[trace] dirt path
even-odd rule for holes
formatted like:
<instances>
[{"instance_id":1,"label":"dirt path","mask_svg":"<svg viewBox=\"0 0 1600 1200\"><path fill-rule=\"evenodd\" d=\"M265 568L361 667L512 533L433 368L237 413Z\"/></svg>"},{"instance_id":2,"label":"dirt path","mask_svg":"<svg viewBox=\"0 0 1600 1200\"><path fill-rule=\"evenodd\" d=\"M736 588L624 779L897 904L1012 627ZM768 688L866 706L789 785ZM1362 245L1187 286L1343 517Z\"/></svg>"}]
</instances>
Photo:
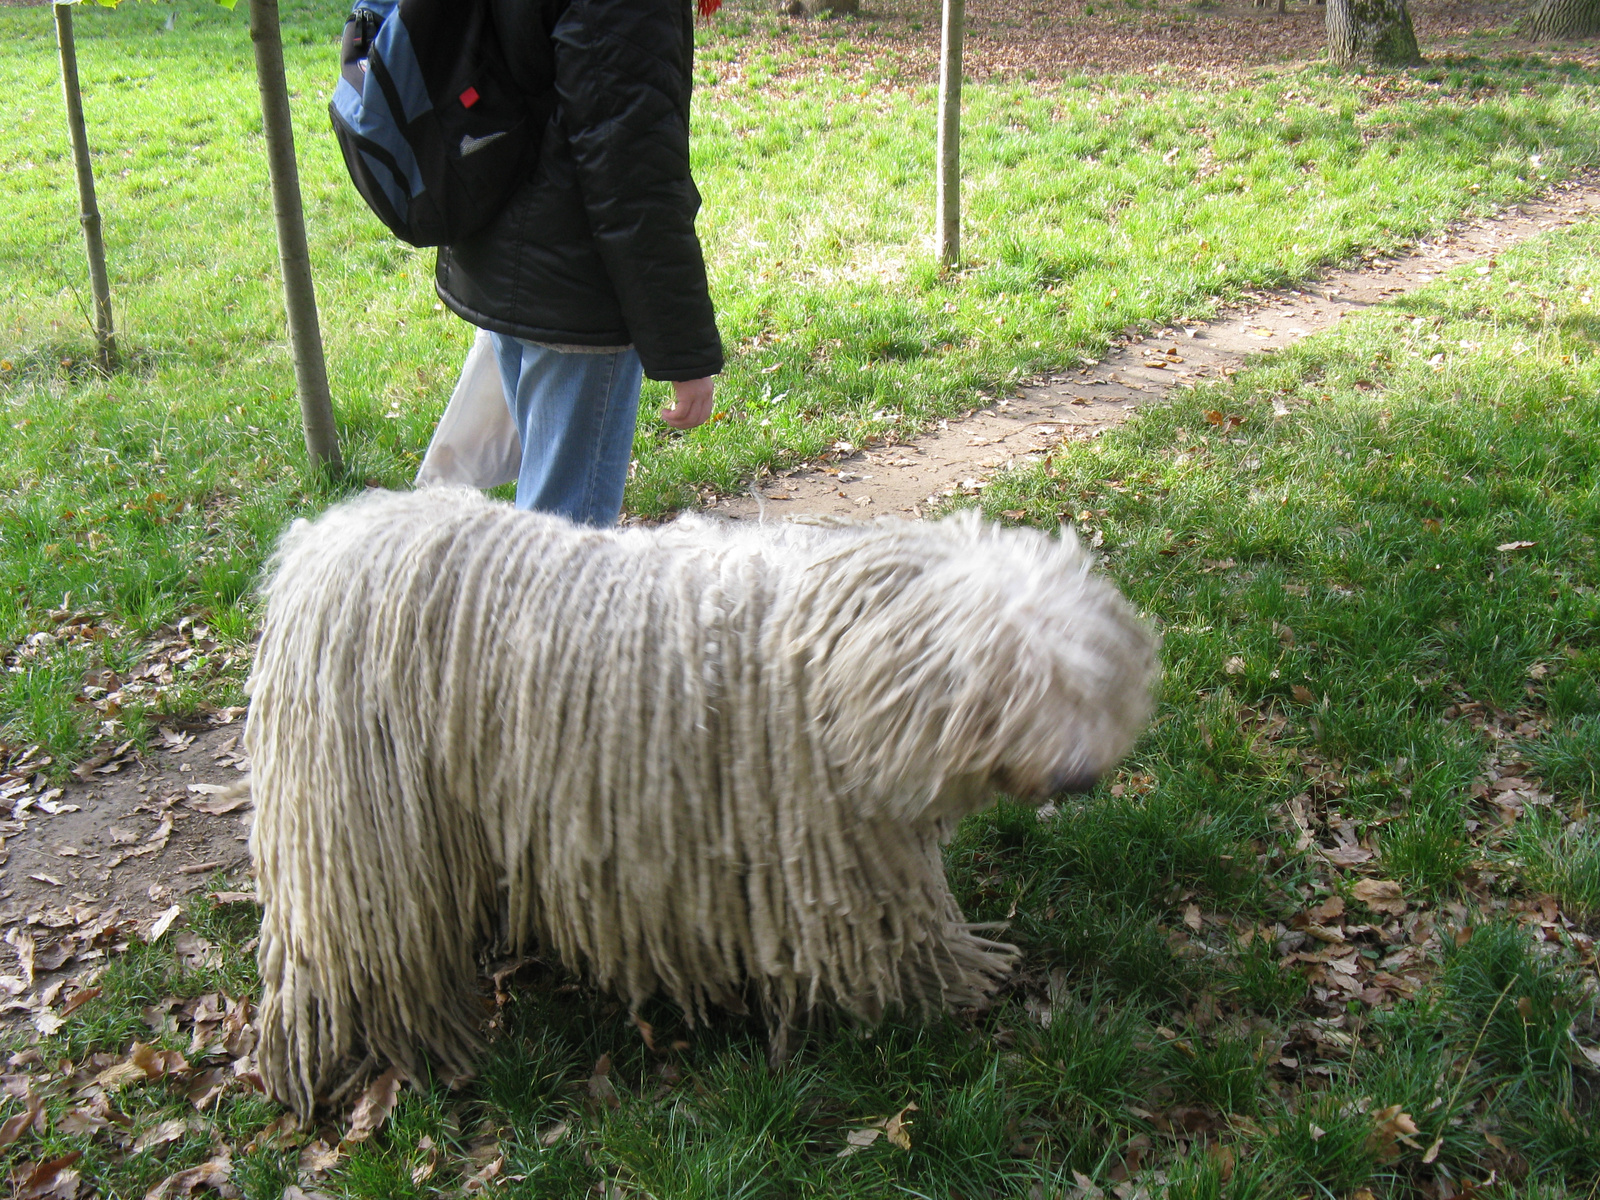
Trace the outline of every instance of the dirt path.
<instances>
[{"instance_id":1,"label":"dirt path","mask_svg":"<svg viewBox=\"0 0 1600 1200\"><path fill-rule=\"evenodd\" d=\"M250 798L240 784L249 765L239 745L244 723L233 712L228 723L189 730L163 726L145 753L128 743L119 754L100 754L76 768L81 781L52 787L36 762L32 774L24 763L0 780L0 864L0 925L6 932L0 955L0 1017L10 1022L31 1021L44 1033L55 1027L60 1006L91 981L100 966L132 934L172 937L180 953L202 958L211 948L181 924L181 904L192 894L226 879L219 894L229 902L250 902L233 890L247 887Z\"/></svg>"},{"instance_id":2,"label":"dirt path","mask_svg":"<svg viewBox=\"0 0 1600 1200\"><path fill-rule=\"evenodd\" d=\"M54 1028L60 1010L132 931L173 937L181 954L204 955L208 947L183 927L178 907L189 895L209 887L231 902L247 902L250 802L237 786L249 766L240 746L242 722L230 711L221 724L162 729L143 753L134 746L79 766L80 782L51 786L41 763L19 764L0 779L0 994L0 1018ZM1262 295L1210 324L1167 329L1112 349L1101 362L1027 383L1012 395L914 440L792 470L758 482L767 520L800 515L920 515L949 496L978 492L996 472L1039 457L1065 442L1090 438L1174 389L1236 369L1252 355L1288 345L1364 307L1420 287L1448 268L1482 259L1539 233L1600 214L1600 176L1556 187L1548 195L1481 221L1461 224L1397 257L1330 273L1313 285ZM761 515L755 498L727 497L710 506L718 515L747 520Z\"/></svg>"},{"instance_id":3,"label":"dirt path","mask_svg":"<svg viewBox=\"0 0 1600 1200\"><path fill-rule=\"evenodd\" d=\"M804 465L757 482L761 501L749 494L719 498L709 507L717 514L737 519L779 519L800 514L921 516L925 509L958 494L975 495L996 472L1039 459L1064 442L1093 438L1141 405L1162 400L1171 390L1234 371L1253 354L1269 353L1331 326L1348 314L1421 287L1449 268L1481 260L1537 234L1600 215L1600 175L1589 175L1557 186L1540 199L1510 207L1487 219L1461 223L1395 257L1376 259L1358 269L1330 271L1313 284L1259 295L1210 324L1170 327L1115 347L1098 363L1023 383L1015 393L903 444L869 449L826 462Z\"/></svg>"}]
</instances>

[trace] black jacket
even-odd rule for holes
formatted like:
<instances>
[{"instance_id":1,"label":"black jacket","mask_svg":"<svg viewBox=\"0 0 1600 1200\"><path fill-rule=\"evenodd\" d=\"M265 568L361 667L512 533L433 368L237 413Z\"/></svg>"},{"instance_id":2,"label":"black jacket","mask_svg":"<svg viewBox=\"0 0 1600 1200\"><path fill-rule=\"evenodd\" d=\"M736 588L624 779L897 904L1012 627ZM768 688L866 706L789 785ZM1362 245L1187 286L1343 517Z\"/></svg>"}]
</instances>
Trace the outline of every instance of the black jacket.
<instances>
[{"instance_id":1,"label":"black jacket","mask_svg":"<svg viewBox=\"0 0 1600 1200\"><path fill-rule=\"evenodd\" d=\"M688 380L718 373L724 363L694 221L701 200L689 173L689 99L692 79L693 9L686 0L523 0L515 8L528 25L524 34L502 30L515 55L548 56L532 73L552 72L559 104L544 138L537 167L487 229L439 252L435 284L441 299L459 315L480 327L534 341L595 346L634 344L651 379Z\"/></svg>"}]
</instances>

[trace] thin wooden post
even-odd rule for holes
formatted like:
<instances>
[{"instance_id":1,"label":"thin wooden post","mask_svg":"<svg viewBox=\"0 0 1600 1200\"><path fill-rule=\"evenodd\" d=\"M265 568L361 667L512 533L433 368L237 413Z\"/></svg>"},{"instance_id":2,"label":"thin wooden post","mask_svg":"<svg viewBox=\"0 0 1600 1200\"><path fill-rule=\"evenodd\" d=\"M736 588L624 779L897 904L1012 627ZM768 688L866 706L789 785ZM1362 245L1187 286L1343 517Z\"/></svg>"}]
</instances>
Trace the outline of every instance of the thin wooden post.
<instances>
[{"instance_id":1,"label":"thin wooden post","mask_svg":"<svg viewBox=\"0 0 1600 1200\"><path fill-rule=\"evenodd\" d=\"M253 42L277 232L288 325L307 451L315 463L335 472L342 468L312 279L293 138L291 114L285 74L277 0L249 0L250 35Z\"/></svg>"},{"instance_id":2,"label":"thin wooden post","mask_svg":"<svg viewBox=\"0 0 1600 1200\"><path fill-rule=\"evenodd\" d=\"M943 0L940 77L938 101L937 174L937 237L940 261L947 266L956 266L960 257L961 194L960 185L960 130L963 40L964 34L964 0Z\"/></svg>"},{"instance_id":3,"label":"thin wooden post","mask_svg":"<svg viewBox=\"0 0 1600 1200\"><path fill-rule=\"evenodd\" d=\"M98 207L79 82L71 4L57 3L53 7L58 43L65 104L80 203L80 223L85 240L95 311L95 328L98 367L108 374L118 366L119 358L115 337L100 213Z\"/></svg>"}]
</instances>

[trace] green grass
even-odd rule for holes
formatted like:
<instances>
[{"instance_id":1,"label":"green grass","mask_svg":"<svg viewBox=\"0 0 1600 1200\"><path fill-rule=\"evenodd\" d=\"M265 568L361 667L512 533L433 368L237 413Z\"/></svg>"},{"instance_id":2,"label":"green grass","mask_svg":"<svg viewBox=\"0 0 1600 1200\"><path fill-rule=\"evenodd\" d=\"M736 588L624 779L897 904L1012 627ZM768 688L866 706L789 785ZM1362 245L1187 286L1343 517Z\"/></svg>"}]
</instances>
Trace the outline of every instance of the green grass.
<instances>
[{"instance_id":1,"label":"green grass","mask_svg":"<svg viewBox=\"0 0 1600 1200\"><path fill-rule=\"evenodd\" d=\"M1591 816L1597 636L1600 335L1593 308L1600 230L1586 225L1503 254L1487 278L1466 269L1106 434L1000 478L983 498L996 513L1053 527L1060 512L1093 512L1111 572L1165 632L1166 696L1151 729L1117 777L1047 820L1007 804L964 823L946 858L968 916L1004 919L1027 953L1023 974L992 1010L931 1023L816 1029L784 1070L768 1071L761 1029L731 1017L692 1031L666 1006L651 1009L652 1051L618 1004L535 968L511 988L479 1079L459 1093L432 1082L404 1095L388 1125L315 1184L330 1196L373 1198L454 1195L484 1162L503 1157L498 1194L520 1197L827 1197L1072 1195L1081 1177L1108 1191L1127 1176L1167 1198L1422 1197L1475 1180L1481 1196L1580 1200L1600 1182L1597 1022L1593 945L1583 934L1600 881ZM41 1048L37 1087L149 1034L141 1010L167 996L250 992L249 916L200 907L190 919L225 952L221 969L185 975L162 944L114 960L93 999ZM297 1146L245 1148L274 1111L237 1089L158 1160L120 1148L117 1134L27 1136L4 1152L4 1166L82 1148L84 1177L107 1195L129 1195L232 1144L236 1184L249 1200L273 1200L296 1175ZM1389 970L1409 977L1407 992L1343 993L1307 951L1306 918L1343 927L1365 987ZM1375 861L1348 871L1298 849L1297 804L1325 846L1345 821L1378 852ZM1480 784L1491 766L1519 762L1547 799L1505 823ZM152 1083L118 1094L136 1133L191 1110L175 1085ZM848 1133L905 1110L912 1150L877 1142L842 1158ZM1399 880L1409 911L1389 916L1368 906L1372 879ZM596 1094L589 1078L605 1057L614 1102ZM57 1121L71 1104L58 1084L46 1108Z\"/></svg>"},{"instance_id":2,"label":"green grass","mask_svg":"<svg viewBox=\"0 0 1600 1200\"><path fill-rule=\"evenodd\" d=\"M1383 76L1263 72L1241 86L1085 77L1061 85L975 84L966 92L966 267L942 276L931 255L932 97L846 20L799 40L752 3L701 33L694 169L707 200L700 222L729 359L714 423L682 437L653 417L665 388L649 388L628 502L635 513L660 515L762 470L954 414L1008 381L1094 353L1125 326L1209 313L1220 297L1301 277L1320 263L1387 246L1590 163L1600 130L1593 75L1540 63L1486 63ZM0 10L0 213L0 396L0 640L12 645L56 625L48 611L63 605L93 614L89 637L32 647L0 690L3 739L73 758L107 718L136 726L129 713L89 713L78 685L87 671L136 665L146 640L187 614L205 623L217 648L186 661L172 685L120 692L131 713L238 702L256 571L284 523L366 482L402 487L413 474L468 342L468 328L433 300L430 255L396 243L363 208L344 175L323 111L342 6L325 0L283 6L310 240L348 476L329 484L305 470L284 327L244 16L191 0L174 8L79 12L80 59L122 344L131 366L110 380L92 373L82 262L47 9Z\"/></svg>"}]
</instances>

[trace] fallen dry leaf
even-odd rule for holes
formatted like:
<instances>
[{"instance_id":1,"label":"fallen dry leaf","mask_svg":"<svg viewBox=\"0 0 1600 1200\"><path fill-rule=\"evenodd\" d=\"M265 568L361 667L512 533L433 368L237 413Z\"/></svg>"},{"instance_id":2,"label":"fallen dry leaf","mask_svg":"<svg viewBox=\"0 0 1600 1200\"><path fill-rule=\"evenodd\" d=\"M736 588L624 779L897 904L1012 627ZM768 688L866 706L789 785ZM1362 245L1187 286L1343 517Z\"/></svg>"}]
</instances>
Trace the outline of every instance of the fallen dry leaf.
<instances>
[{"instance_id":1,"label":"fallen dry leaf","mask_svg":"<svg viewBox=\"0 0 1600 1200\"><path fill-rule=\"evenodd\" d=\"M1402 1143L1414 1149L1422 1149L1412 1136L1420 1132L1412 1117L1403 1110L1403 1105L1395 1104L1372 1112L1373 1129L1368 1140L1369 1147L1375 1152L1381 1161L1392 1161L1400 1155L1395 1143Z\"/></svg>"},{"instance_id":2,"label":"fallen dry leaf","mask_svg":"<svg viewBox=\"0 0 1600 1200\"><path fill-rule=\"evenodd\" d=\"M1225 1184L1231 1180L1236 1167L1236 1158L1232 1148L1223 1143L1214 1141L1207 1146L1207 1155L1217 1163L1221 1181Z\"/></svg>"},{"instance_id":3,"label":"fallen dry leaf","mask_svg":"<svg viewBox=\"0 0 1600 1200\"><path fill-rule=\"evenodd\" d=\"M82 1157L82 1151L73 1151L57 1158L44 1161L30 1168L25 1167L14 1176L14 1200L73 1200L77 1193L78 1172L67 1170Z\"/></svg>"},{"instance_id":4,"label":"fallen dry leaf","mask_svg":"<svg viewBox=\"0 0 1600 1200\"><path fill-rule=\"evenodd\" d=\"M87 1105L76 1108L65 1114L57 1124L57 1133L69 1136L90 1135L114 1125L123 1128L132 1127L132 1120L112 1107L108 1098L103 1093L94 1097Z\"/></svg>"},{"instance_id":5,"label":"fallen dry leaf","mask_svg":"<svg viewBox=\"0 0 1600 1200\"><path fill-rule=\"evenodd\" d=\"M176 731L168 726L163 725L158 727L159 732L162 738L163 748L170 750L180 750L186 747L194 741L195 735L191 733L181 733Z\"/></svg>"},{"instance_id":6,"label":"fallen dry leaf","mask_svg":"<svg viewBox=\"0 0 1600 1200\"><path fill-rule=\"evenodd\" d=\"M253 797L246 791L243 795L219 795L211 799L187 799L184 804L189 809L210 815L225 815L246 807L253 807ZM190 785L192 791L203 785ZM218 789L223 793L231 789Z\"/></svg>"},{"instance_id":7,"label":"fallen dry leaf","mask_svg":"<svg viewBox=\"0 0 1600 1200\"><path fill-rule=\"evenodd\" d=\"M1239 675L1244 673L1247 668L1245 659L1237 655L1229 657L1224 664L1224 672L1231 675Z\"/></svg>"},{"instance_id":8,"label":"fallen dry leaf","mask_svg":"<svg viewBox=\"0 0 1600 1200\"><path fill-rule=\"evenodd\" d=\"M181 913L181 906L175 904L158 915L145 940L151 943L155 943L165 934Z\"/></svg>"},{"instance_id":9,"label":"fallen dry leaf","mask_svg":"<svg viewBox=\"0 0 1600 1200\"><path fill-rule=\"evenodd\" d=\"M60 1014L64 1017L69 1015L84 1004L102 995L102 989L95 987L80 989L62 1007Z\"/></svg>"},{"instance_id":10,"label":"fallen dry leaf","mask_svg":"<svg viewBox=\"0 0 1600 1200\"><path fill-rule=\"evenodd\" d=\"M254 1050L256 1042L256 1030L251 1021L253 1006L249 999L241 997L237 999L228 998L226 1002L226 1015L222 1026L224 1049L231 1055L241 1057L249 1054Z\"/></svg>"},{"instance_id":11,"label":"fallen dry leaf","mask_svg":"<svg viewBox=\"0 0 1600 1200\"><path fill-rule=\"evenodd\" d=\"M139 1135L134 1142L133 1149L136 1153L171 1143L183 1137L188 1131L186 1118L173 1118L163 1122Z\"/></svg>"},{"instance_id":12,"label":"fallen dry leaf","mask_svg":"<svg viewBox=\"0 0 1600 1200\"><path fill-rule=\"evenodd\" d=\"M192 1069L182 1055L174 1051L161 1051L150 1044L135 1042L125 1060L105 1068L93 1080L94 1085L106 1090L114 1090L131 1082L153 1080L168 1076L184 1079Z\"/></svg>"},{"instance_id":13,"label":"fallen dry leaf","mask_svg":"<svg viewBox=\"0 0 1600 1200\"><path fill-rule=\"evenodd\" d=\"M1382 880L1363 879L1356 882L1351 889L1351 895L1374 911L1394 915L1403 914L1408 906L1402 896L1401 886L1398 882Z\"/></svg>"},{"instance_id":14,"label":"fallen dry leaf","mask_svg":"<svg viewBox=\"0 0 1600 1200\"><path fill-rule=\"evenodd\" d=\"M1538 544L1537 541L1524 541L1513 541L1500 544L1496 547L1497 551L1504 552L1519 550L1533 547Z\"/></svg>"},{"instance_id":15,"label":"fallen dry leaf","mask_svg":"<svg viewBox=\"0 0 1600 1200\"><path fill-rule=\"evenodd\" d=\"M19 926L8 929L5 940L13 947L17 954L24 981L29 987L33 984L35 976L35 939L28 931Z\"/></svg>"},{"instance_id":16,"label":"fallen dry leaf","mask_svg":"<svg viewBox=\"0 0 1600 1200\"><path fill-rule=\"evenodd\" d=\"M173 949L181 964L187 969L195 969L205 966L213 966L219 964L220 956L213 944L191 930L185 929L173 937Z\"/></svg>"},{"instance_id":17,"label":"fallen dry leaf","mask_svg":"<svg viewBox=\"0 0 1600 1200\"><path fill-rule=\"evenodd\" d=\"M14 1143L31 1127L38 1121L42 1114L42 1099L32 1094L31 1087L28 1093L27 1106L24 1112L14 1115L0 1125L0 1147L8 1146Z\"/></svg>"},{"instance_id":18,"label":"fallen dry leaf","mask_svg":"<svg viewBox=\"0 0 1600 1200\"><path fill-rule=\"evenodd\" d=\"M119 765L115 761L133 747L134 741L130 739L115 748L106 748L94 754L88 759L72 769L72 773L83 781L88 782L94 773L110 773L116 771Z\"/></svg>"},{"instance_id":19,"label":"fallen dry leaf","mask_svg":"<svg viewBox=\"0 0 1600 1200\"><path fill-rule=\"evenodd\" d=\"M907 1113L918 1111L918 1106L913 1102L904 1107L900 1112L887 1119L884 1124L884 1132L887 1140L901 1150L909 1152L912 1148L909 1133L909 1128L912 1122L905 1118Z\"/></svg>"},{"instance_id":20,"label":"fallen dry leaf","mask_svg":"<svg viewBox=\"0 0 1600 1200\"><path fill-rule=\"evenodd\" d=\"M351 1127L342 1140L342 1145L347 1146L367 1140L386 1121L397 1101L400 1087L405 1077L399 1069L391 1067L371 1083L358 1101L352 1114Z\"/></svg>"},{"instance_id":21,"label":"fallen dry leaf","mask_svg":"<svg viewBox=\"0 0 1600 1200\"><path fill-rule=\"evenodd\" d=\"M912 1123L905 1114L918 1111L918 1107L913 1101L890 1117L869 1119L862 1128L850 1131L846 1136L847 1145L835 1156L841 1158L848 1157L873 1145L880 1136L899 1149L909 1152L911 1148L909 1128Z\"/></svg>"},{"instance_id":22,"label":"fallen dry leaf","mask_svg":"<svg viewBox=\"0 0 1600 1200\"><path fill-rule=\"evenodd\" d=\"M1291 693L1294 700L1298 703L1305 705L1313 704L1315 699L1313 694L1310 689L1303 685L1297 684L1292 686Z\"/></svg>"},{"instance_id":23,"label":"fallen dry leaf","mask_svg":"<svg viewBox=\"0 0 1600 1200\"><path fill-rule=\"evenodd\" d=\"M1332 848L1323 848L1321 852L1327 861L1338 866L1354 866L1370 861L1374 856L1373 852L1362 847L1353 845L1342 845Z\"/></svg>"},{"instance_id":24,"label":"fallen dry leaf","mask_svg":"<svg viewBox=\"0 0 1600 1200\"><path fill-rule=\"evenodd\" d=\"M588 1095L591 1101L612 1109L620 1108L621 1102L609 1078L611 1067L610 1053L604 1053L596 1063L587 1084Z\"/></svg>"},{"instance_id":25,"label":"fallen dry leaf","mask_svg":"<svg viewBox=\"0 0 1600 1200\"><path fill-rule=\"evenodd\" d=\"M246 1146L246 1154L253 1153L260 1149L283 1150L298 1144L301 1139L299 1121L291 1111L283 1115L258 1132Z\"/></svg>"},{"instance_id":26,"label":"fallen dry leaf","mask_svg":"<svg viewBox=\"0 0 1600 1200\"><path fill-rule=\"evenodd\" d=\"M1309 910L1309 915L1315 923L1325 925L1330 921L1342 915L1345 911L1345 902L1342 896L1335 894Z\"/></svg>"},{"instance_id":27,"label":"fallen dry leaf","mask_svg":"<svg viewBox=\"0 0 1600 1200\"><path fill-rule=\"evenodd\" d=\"M845 1158L860 1152L874 1144L882 1134L882 1130L875 1128L862 1128L850 1131L846 1136L847 1146L837 1153L836 1158Z\"/></svg>"},{"instance_id":28,"label":"fallen dry leaf","mask_svg":"<svg viewBox=\"0 0 1600 1200\"><path fill-rule=\"evenodd\" d=\"M178 1051L161 1051L151 1044L135 1043L130 1052L129 1060L136 1065L152 1080L166 1077L185 1078L191 1072L191 1066Z\"/></svg>"},{"instance_id":29,"label":"fallen dry leaf","mask_svg":"<svg viewBox=\"0 0 1600 1200\"><path fill-rule=\"evenodd\" d=\"M110 1091L114 1091L129 1083L149 1078L143 1069L130 1061L123 1061L101 1071L92 1082L96 1086Z\"/></svg>"},{"instance_id":30,"label":"fallen dry leaf","mask_svg":"<svg viewBox=\"0 0 1600 1200\"><path fill-rule=\"evenodd\" d=\"M302 1174L308 1174L314 1177L325 1174L337 1164L343 1155L342 1149L338 1146L330 1146L319 1138L303 1148L299 1157L299 1168Z\"/></svg>"},{"instance_id":31,"label":"fallen dry leaf","mask_svg":"<svg viewBox=\"0 0 1600 1200\"><path fill-rule=\"evenodd\" d=\"M202 1110L215 1103L231 1084L234 1078L230 1070L222 1067L213 1067L197 1073L186 1088L186 1096L197 1110Z\"/></svg>"},{"instance_id":32,"label":"fallen dry leaf","mask_svg":"<svg viewBox=\"0 0 1600 1200\"><path fill-rule=\"evenodd\" d=\"M424 1156L423 1160L414 1167L410 1174L414 1184L419 1186L434 1174L438 1160L437 1146L429 1135L423 1135L418 1142L418 1149Z\"/></svg>"},{"instance_id":33,"label":"fallen dry leaf","mask_svg":"<svg viewBox=\"0 0 1600 1200\"><path fill-rule=\"evenodd\" d=\"M494 1179L499 1176L503 1168L504 1162L503 1155L495 1158L467 1179L462 1185L463 1191L469 1194L485 1190Z\"/></svg>"},{"instance_id":34,"label":"fallen dry leaf","mask_svg":"<svg viewBox=\"0 0 1600 1200\"><path fill-rule=\"evenodd\" d=\"M225 1149L220 1155L198 1166L172 1175L146 1193L144 1200L174 1200L193 1196L201 1189L218 1190L230 1180L232 1171L229 1153Z\"/></svg>"}]
</instances>

